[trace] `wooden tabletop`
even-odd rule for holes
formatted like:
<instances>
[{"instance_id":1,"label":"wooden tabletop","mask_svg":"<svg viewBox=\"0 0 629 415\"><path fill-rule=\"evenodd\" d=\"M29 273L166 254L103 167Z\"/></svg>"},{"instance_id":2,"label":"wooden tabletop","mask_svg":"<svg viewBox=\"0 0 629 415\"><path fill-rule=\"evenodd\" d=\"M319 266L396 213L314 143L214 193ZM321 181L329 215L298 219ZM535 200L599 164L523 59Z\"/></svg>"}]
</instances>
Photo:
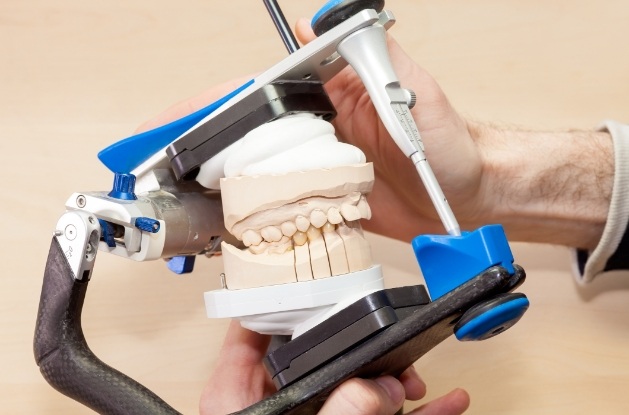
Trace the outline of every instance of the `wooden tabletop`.
<instances>
[{"instance_id":1,"label":"wooden tabletop","mask_svg":"<svg viewBox=\"0 0 629 415\"><path fill-rule=\"evenodd\" d=\"M166 2L162 0L99 2L80 0L4 0L0 6L0 119L3 181L1 227L3 271L0 307L0 412L14 414L88 414L89 410L55 392L41 377L32 355L32 339L44 266L52 231L68 197L73 191L110 189L112 176L96 159L97 151L132 133L138 125L173 104L227 79L265 69L287 55L260 0ZM626 51L629 34L629 4L625 1L540 1L389 0L386 5L399 19L391 31L406 50L435 76L459 111L471 118L537 129L592 128L605 118L626 120L629 109L629 56ZM449 339L416 364L433 398L455 387L465 387L473 396L469 414L629 414L629 276L620 274L600 280L583 290L572 281L570 251L557 246L514 244L515 260L527 270L528 279L521 289L531 300L531 309L516 327L492 340L471 344ZM183 413L197 413L199 395L214 363L227 323L206 319L202 293L219 286L220 259L199 260L194 274L175 277L161 261L140 264L101 253L87 296L83 320L87 341L100 358L148 386ZM409 246L370 234L376 259L383 264L389 286L418 283L418 270ZM282 2L289 22L314 15L322 1Z\"/></svg>"}]
</instances>

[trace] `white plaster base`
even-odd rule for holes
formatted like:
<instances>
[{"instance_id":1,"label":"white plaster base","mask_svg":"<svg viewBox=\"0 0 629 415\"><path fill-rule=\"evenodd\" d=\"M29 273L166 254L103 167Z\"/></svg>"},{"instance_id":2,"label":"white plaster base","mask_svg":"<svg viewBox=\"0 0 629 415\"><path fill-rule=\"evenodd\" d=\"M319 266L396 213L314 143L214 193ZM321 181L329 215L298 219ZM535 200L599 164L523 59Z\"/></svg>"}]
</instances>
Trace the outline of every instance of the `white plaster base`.
<instances>
[{"instance_id":1,"label":"white plaster base","mask_svg":"<svg viewBox=\"0 0 629 415\"><path fill-rule=\"evenodd\" d=\"M365 270L322 279L254 288L235 290L222 289L204 292L207 316L211 318L235 318L241 321L243 327L265 334L291 335L295 337L357 300L375 291L385 288L380 264Z\"/></svg>"}]
</instances>

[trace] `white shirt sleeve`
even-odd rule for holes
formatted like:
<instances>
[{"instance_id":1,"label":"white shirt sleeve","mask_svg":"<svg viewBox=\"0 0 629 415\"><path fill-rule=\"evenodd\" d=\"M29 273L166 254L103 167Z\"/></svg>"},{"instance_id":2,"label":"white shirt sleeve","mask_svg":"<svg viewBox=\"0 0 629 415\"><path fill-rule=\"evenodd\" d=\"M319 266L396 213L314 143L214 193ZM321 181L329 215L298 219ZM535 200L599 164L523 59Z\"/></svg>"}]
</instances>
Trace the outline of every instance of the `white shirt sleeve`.
<instances>
[{"instance_id":1,"label":"white shirt sleeve","mask_svg":"<svg viewBox=\"0 0 629 415\"><path fill-rule=\"evenodd\" d=\"M614 176L611 200L606 223L600 241L594 250L590 252L579 250L575 251L577 270L577 282L584 284L590 282L598 275L612 269L623 269L624 265L617 266L619 255L618 251L620 244L624 246L629 238L629 125L622 124L614 121L605 121L598 130L609 132L612 136L614 148ZM627 259L622 261L629 270L629 252L623 254ZM611 268L610 261L613 257L615 267Z\"/></svg>"}]
</instances>

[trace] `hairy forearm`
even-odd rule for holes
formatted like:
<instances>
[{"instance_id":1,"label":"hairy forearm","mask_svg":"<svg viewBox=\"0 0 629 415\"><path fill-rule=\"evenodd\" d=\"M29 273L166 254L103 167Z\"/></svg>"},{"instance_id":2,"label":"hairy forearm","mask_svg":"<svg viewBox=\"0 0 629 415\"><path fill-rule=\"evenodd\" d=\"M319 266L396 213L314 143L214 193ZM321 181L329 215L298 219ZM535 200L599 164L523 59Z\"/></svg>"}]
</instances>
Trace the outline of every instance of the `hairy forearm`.
<instances>
[{"instance_id":1,"label":"hairy forearm","mask_svg":"<svg viewBox=\"0 0 629 415\"><path fill-rule=\"evenodd\" d=\"M551 243L587 249L593 249L600 239L606 220L611 196L614 168L612 141L608 133L591 131L547 132L536 132L507 129L484 125L472 125L470 130L480 149L483 162L483 171L480 198L486 202L483 214L485 221L503 223L510 240Z\"/></svg>"}]
</instances>

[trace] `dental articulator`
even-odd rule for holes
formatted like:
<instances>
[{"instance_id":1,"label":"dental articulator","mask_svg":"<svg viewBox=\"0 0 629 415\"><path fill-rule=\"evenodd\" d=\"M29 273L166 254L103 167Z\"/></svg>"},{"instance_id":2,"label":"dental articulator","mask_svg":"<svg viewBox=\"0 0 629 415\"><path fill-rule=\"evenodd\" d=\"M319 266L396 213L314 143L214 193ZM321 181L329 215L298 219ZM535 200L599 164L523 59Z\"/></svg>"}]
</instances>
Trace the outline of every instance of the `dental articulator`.
<instances>
[{"instance_id":1,"label":"dental articulator","mask_svg":"<svg viewBox=\"0 0 629 415\"><path fill-rule=\"evenodd\" d=\"M265 365L278 390L275 394L237 413L242 414L315 414L333 389L348 378L399 374L452 333L460 340L485 340L513 326L529 307L526 295L513 292L526 278L523 269L516 265L501 225L488 225L472 231L462 231L427 161L419 129L411 114L416 92L401 86L388 55L385 32L396 20L381 0L331 0L313 18L312 27L318 37L300 49L275 0L263 0L290 55L213 104L165 126L119 141L99 153L100 160L114 173L113 189L105 192L78 192L71 195L55 228L46 265L34 341L35 358L44 377L56 390L102 414L178 414L153 392L99 360L89 348L82 332L81 309L99 250L137 261L166 259L169 270L179 274L193 272L195 259L201 256L223 260L222 288L204 293L208 318L237 318L244 327L281 339L265 358ZM366 199L374 184L374 169L359 149L336 139L331 121L337 114L323 86L348 65L359 75L386 130L417 171L446 231L441 235L418 235L411 244L426 284L385 289L381 267L373 261L359 222L372 216Z\"/></svg>"}]
</instances>

